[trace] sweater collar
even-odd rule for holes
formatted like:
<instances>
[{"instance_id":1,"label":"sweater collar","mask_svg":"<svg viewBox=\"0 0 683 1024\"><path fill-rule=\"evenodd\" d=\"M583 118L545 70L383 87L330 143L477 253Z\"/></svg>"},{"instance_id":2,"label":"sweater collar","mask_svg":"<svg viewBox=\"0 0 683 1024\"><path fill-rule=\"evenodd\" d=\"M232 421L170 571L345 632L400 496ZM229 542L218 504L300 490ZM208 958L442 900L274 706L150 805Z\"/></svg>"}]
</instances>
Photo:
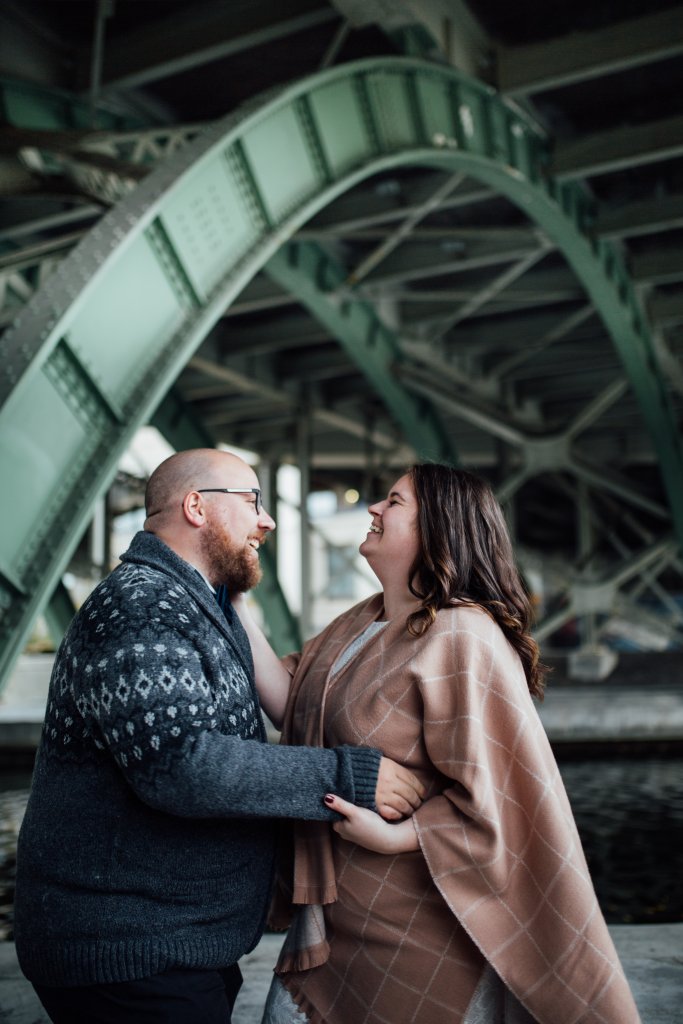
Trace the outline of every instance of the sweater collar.
<instances>
[{"instance_id":1,"label":"sweater collar","mask_svg":"<svg viewBox=\"0 0 683 1024\"><path fill-rule=\"evenodd\" d=\"M144 565L155 569L171 577L183 586L200 606L207 616L228 640L233 650L246 670L249 678L253 677L253 669L245 662L245 658L232 632L227 618L201 573L192 565L183 559L164 542L154 534L140 530L134 537L127 551L120 556L122 563Z\"/></svg>"}]
</instances>

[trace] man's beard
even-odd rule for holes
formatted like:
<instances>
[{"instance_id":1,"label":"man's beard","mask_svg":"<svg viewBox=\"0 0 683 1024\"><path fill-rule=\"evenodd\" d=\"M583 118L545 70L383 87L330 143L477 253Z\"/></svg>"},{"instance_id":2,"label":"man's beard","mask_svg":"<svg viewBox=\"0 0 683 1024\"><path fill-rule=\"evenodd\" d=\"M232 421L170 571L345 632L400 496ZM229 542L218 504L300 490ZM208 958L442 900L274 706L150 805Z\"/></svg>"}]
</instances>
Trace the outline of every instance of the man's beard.
<instances>
[{"instance_id":1,"label":"man's beard","mask_svg":"<svg viewBox=\"0 0 683 1024\"><path fill-rule=\"evenodd\" d=\"M223 532L217 524L209 523L201 532L203 553L209 570L209 579L213 586L225 585L230 593L239 593L248 591L257 585L261 578L262 572L258 559L250 553L251 549L240 548L232 542L231 538Z\"/></svg>"}]
</instances>

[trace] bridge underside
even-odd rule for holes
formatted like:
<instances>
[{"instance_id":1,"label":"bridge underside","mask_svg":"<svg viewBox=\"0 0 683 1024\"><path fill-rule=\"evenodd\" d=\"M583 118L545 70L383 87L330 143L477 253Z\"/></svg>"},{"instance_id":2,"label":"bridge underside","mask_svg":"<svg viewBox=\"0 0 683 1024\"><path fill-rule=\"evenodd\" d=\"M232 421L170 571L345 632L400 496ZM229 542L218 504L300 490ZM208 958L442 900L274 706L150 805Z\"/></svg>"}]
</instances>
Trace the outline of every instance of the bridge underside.
<instances>
[{"instance_id":1,"label":"bridge underside","mask_svg":"<svg viewBox=\"0 0 683 1024\"><path fill-rule=\"evenodd\" d=\"M15 121L17 168L42 185L32 199L33 229L18 222L0 235L4 335L0 340L0 468L3 484L0 554L0 668L6 674L38 614L49 603L57 622L69 615L59 583L98 500L114 479L120 457L139 426L153 419L177 448L205 438L254 450L268 468L303 462L310 489L354 488L369 499L415 457L457 461L487 474L504 502L528 577L543 584L539 636L548 642L570 626L589 651L611 630L663 646L681 641L679 544L683 534L683 460L678 426L683 388L674 349L677 328L676 293L652 293L664 270L654 259L627 260L613 212L604 210L578 159L561 158L551 136L496 91L455 69L422 60L379 58L325 70L206 126L143 125L139 110L99 111L101 131L88 130L86 107L65 93L59 107L45 91L4 84L5 106ZM296 629L271 573L265 602L281 648L296 642Z\"/></svg>"}]
</instances>

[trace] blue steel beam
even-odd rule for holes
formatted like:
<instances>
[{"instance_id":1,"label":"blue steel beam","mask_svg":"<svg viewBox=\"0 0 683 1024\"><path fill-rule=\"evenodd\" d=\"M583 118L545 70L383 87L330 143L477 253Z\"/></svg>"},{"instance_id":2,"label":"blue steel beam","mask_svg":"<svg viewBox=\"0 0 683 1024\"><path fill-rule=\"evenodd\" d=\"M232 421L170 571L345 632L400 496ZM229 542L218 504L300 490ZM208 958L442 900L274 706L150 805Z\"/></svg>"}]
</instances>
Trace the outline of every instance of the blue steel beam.
<instances>
[{"instance_id":1,"label":"blue steel beam","mask_svg":"<svg viewBox=\"0 0 683 1024\"><path fill-rule=\"evenodd\" d=\"M0 470L3 480L0 545L0 679L6 674L45 598L55 587L93 502L109 483L118 460L137 427L148 419L186 362L231 301L301 225L341 193L378 172L409 165L466 173L518 203L564 253L611 333L657 451L677 534L683 540L683 453L672 410L649 332L618 249L593 235L593 207L583 188L571 182L557 183L548 175L549 146L522 114L488 88L449 68L408 59L388 58L342 65L296 84L216 124L158 167L106 215L35 295L0 342Z\"/></svg>"}]
</instances>

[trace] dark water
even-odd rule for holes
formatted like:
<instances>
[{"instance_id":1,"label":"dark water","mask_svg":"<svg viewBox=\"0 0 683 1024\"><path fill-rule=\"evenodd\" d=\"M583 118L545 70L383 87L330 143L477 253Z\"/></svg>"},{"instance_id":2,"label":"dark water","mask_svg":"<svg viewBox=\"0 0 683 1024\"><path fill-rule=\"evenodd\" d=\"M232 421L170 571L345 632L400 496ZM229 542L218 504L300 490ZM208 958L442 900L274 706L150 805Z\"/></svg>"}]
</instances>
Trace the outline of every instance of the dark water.
<instances>
[{"instance_id":1,"label":"dark water","mask_svg":"<svg viewBox=\"0 0 683 1024\"><path fill-rule=\"evenodd\" d=\"M28 786L30 782L30 772L1 771L0 776L0 940L12 939L12 907L16 859L16 840L28 797Z\"/></svg>"},{"instance_id":2,"label":"dark water","mask_svg":"<svg viewBox=\"0 0 683 1024\"><path fill-rule=\"evenodd\" d=\"M559 764L573 809L600 904L608 923L667 923L683 921L683 759L615 760L600 759Z\"/></svg>"},{"instance_id":3,"label":"dark water","mask_svg":"<svg viewBox=\"0 0 683 1024\"><path fill-rule=\"evenodd\" d=\"M683 758L617 759L572 761L560 764L601 906L609 923L663 923L683 921ZM12 938L12 904L14 883L16 839L28 796L29 773L4 771L0 775L0 939Z\"/></svg>"}]
</instances>

